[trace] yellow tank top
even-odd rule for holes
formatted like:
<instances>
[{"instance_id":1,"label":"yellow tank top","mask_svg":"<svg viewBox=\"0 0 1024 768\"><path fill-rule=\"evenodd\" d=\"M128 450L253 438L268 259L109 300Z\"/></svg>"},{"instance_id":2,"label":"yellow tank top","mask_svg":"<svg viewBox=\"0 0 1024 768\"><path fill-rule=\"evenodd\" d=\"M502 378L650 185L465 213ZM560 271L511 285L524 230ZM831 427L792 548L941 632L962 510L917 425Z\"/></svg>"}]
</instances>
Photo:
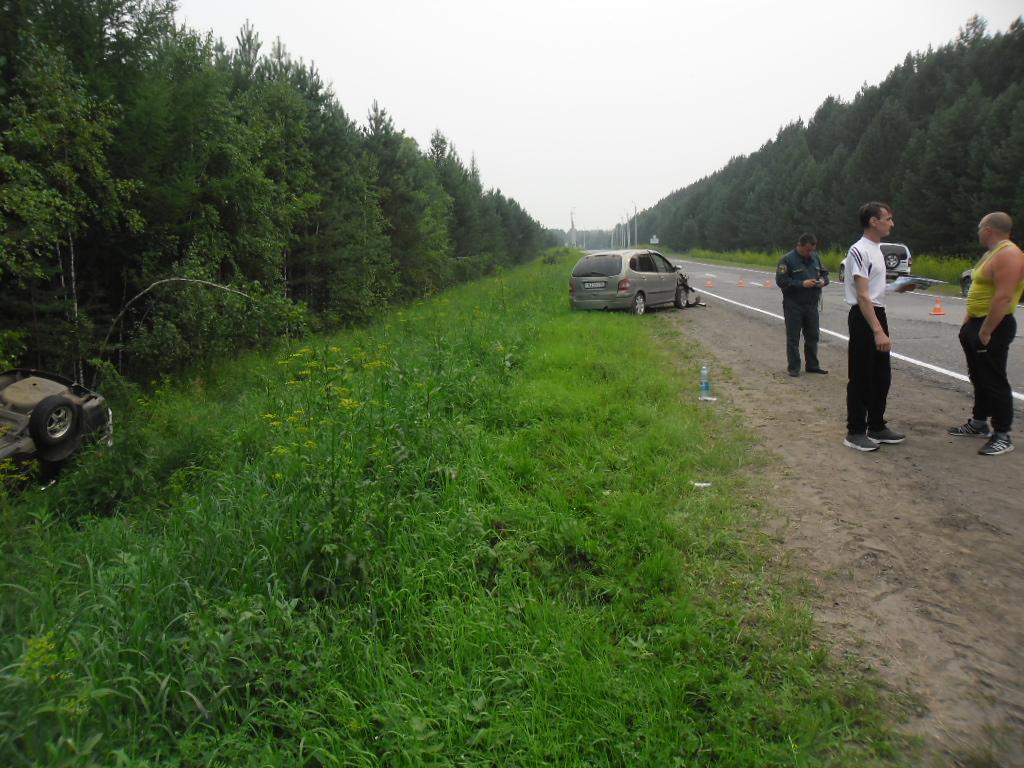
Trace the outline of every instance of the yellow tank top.
<instances>
[{"instance_id":1,"label":"yellow tank top","mask_svg":"<svg viewBox=\"0 0 1024 768\"><path fill-rule=\"evenodd\" d=\"M989 251L981 258L971 274L972 280L966 303L967 307L967 312L970 317L983 317L988 316L995 293L994 281L982 273L983 268L991 259L994 255L1011 244L1010 240L1004 240ZM1007 314L1013 315L1024 291L1024 280L1021 280L1016 287L1011 305Z\"/></svg>"}]
</instances>

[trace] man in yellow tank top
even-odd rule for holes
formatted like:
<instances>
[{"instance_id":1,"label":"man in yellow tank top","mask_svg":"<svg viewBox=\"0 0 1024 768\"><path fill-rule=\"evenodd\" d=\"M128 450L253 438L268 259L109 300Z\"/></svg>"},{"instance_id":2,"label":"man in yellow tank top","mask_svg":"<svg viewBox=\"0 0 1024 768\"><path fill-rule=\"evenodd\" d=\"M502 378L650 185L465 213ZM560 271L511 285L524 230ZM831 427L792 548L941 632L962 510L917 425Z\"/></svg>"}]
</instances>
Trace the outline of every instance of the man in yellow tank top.
<instances>
[{"instance_id":1,"label":"man in yellow tank top","mask_svg":"<svg viewBox=\"0 0 1024 768\"><path fill-rule=\"evenodd\" d=\"M949 428L949 434L957 436L987 437L988 441L978 452L983 455L996 455L1012 451L1014 447L1009 434L1013 417L1012 390L1007 377L1007 363L1009 347L1016 335L1015 311L1024 291L1024 253L1009 239L1013 221L1007 213L993 212L983 217L978 227L978 240L987 250L973 270L971 287L967 299L967 312L958 337L965 354L969 375L974 391L973 416L963 425Z\"/></svg>"}]
</instances>

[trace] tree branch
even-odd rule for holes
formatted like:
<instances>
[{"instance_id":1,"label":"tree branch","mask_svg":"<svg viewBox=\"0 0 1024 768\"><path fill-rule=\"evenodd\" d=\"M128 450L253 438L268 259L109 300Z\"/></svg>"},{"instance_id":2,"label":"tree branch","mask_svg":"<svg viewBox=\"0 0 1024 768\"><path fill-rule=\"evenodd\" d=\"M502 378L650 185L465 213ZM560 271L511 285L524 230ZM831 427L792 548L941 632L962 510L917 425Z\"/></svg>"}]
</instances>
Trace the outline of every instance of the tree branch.
<instances>
[{"instance_id":1,"label":"tree branch","mask_svg":"<svg viewBox=\"0 0 1024 768\"><path fill-rule=\"evenodd\" d=\"M198 279L179 277L172 277L155 281L142 291L129 300L114 319L98 352L102 354L107 347L110 337L115 328L131 305L146 294L159 285L176 282L181 282L202 285L238 295L251 301L257 301L253 297L241 291L209 281Z\"/></svg>"}]
</instances>

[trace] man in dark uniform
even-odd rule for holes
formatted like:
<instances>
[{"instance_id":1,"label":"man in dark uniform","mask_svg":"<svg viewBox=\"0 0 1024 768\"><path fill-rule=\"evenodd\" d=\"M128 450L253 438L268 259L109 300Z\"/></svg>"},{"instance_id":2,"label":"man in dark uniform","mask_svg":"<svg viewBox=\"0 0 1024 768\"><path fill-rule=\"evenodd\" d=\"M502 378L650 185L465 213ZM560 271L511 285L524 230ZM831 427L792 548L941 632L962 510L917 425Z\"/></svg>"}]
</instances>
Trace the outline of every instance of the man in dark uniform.
<instances>
[{"instance_id":1,"label":"man in dark uniform","mask_svg":"<svg viewBox=\"0 0 1024 768\"><path fill-rule=\"evenodd\" d=\"M783 294L783 311L785 320L788 372L791 377L799 376L801 365L799 343L801 331L804 337L804 353L807 373L827 374L827 370L820 367L817 354L819 335L819 307L822 289L829 281L816 250L817 241L813 234L805 233L800 236L796 248L785 255L779 262L776 281Z\"/></svg>"}]
</instances>

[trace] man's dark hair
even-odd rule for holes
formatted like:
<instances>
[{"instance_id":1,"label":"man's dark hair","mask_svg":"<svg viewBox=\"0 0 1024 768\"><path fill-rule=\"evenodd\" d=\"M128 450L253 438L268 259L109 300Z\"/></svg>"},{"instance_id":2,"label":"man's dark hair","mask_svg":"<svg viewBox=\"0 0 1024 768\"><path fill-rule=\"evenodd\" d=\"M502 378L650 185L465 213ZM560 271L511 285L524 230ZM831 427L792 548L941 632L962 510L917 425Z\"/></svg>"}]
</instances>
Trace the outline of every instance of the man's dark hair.
<instances>
[{"instance_id":1,"label":"man's dark hair","mask_svg":"<svg viewBox=\"0 0 1024 768\"><path fill-rule=\"evenodd\" d=\"M810 233L804 233L800 235L798 242L798 246L813 245L817 245L817 241L815 236Z\"/></svg>"},{"instance_id":2,"label":"man's dark hair","mask_svg":"<svg viewBox=\"0 0 1024 768\"><path fill-rule=\"evenodd\" d=\"M870 225L871 218L882 218L883 212L887 212L891 215L893 211L889 205L879 202L874 201L864 204L859 210L859 214L861 227L865 229Z\"/></svg>"}]
</instances>

